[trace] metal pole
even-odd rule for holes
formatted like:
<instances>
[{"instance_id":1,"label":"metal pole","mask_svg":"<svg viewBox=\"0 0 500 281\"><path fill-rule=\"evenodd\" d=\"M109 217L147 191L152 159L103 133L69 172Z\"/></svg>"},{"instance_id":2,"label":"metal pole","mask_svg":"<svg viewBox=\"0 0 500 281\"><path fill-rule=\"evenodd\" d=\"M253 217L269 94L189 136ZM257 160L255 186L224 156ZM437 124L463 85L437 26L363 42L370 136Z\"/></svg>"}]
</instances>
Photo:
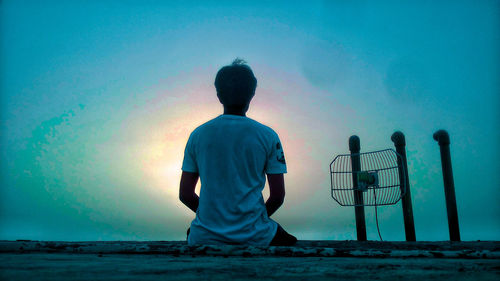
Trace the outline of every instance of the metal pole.
<instances>
[{"instance_id":1,"label":"metal pole","mask_svg":"<svg viewBox=\"0 0 500 281\"><path fill-rule=\"evenodd\" d=\"M451 159L449 145L450 145L450 141L448 133L444 130L437 130L433 136L434 140L438 141L440 148L442 168L445 195L447 212L449 229L450 241L460 241L460 236L455 191L452 169Z\"/></svg>"},{"instance_id":2,"label":"metal pole","mask_svg":"<svg viewBox=\"0 0 500 281\"><path fill-rule=\"evenodd\" d=\"M358 182L357 181L358 172L361 170L361 166L359 153L360 151L360 140L358 136L354 135L349 138L349 149L351 153L351 159L352 173L354 194L355 208L356 229L358 241L365 241L367 240L365 219L365 215L363 203L363 192L357 189Z\"/></svg>"},{"instance_id":3,"label":"metal pole","mask_svg":"<svg viewBox=\"0 0 500 281\"><path fill-rule=\"evenodd\" d=\"M405 194L402 198L402 205L405 231L406 241L416 241L415 229L414 222L410 189L409 180L406 151L405 147L406 147L405 137L403 133L397 130L391 137L391 139L394 143L397 152L401 157L401 159L398 158L398 166L400 182L402 184L403 177L405 181L404 183L406 188ZM400 192L403 193L403 190Z\"/></svg>"}]
</instances>

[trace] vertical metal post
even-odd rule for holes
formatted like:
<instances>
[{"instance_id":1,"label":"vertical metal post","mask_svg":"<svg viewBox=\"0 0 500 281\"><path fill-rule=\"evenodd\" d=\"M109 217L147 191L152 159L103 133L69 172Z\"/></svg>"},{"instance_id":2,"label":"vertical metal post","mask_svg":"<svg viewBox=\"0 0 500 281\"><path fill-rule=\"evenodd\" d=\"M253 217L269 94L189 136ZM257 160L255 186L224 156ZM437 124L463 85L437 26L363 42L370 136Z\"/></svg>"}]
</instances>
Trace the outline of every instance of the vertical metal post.
<instances>
[{"instance_id":1,"label":"vertical metal post","mask_svg":"<svg viewBox=\"0 0 500 281\"><path fill-rule=\"evenodd\" d=\"M415 229L414 222L412 206L409 178L407 162L405 137L403 133L397 130L391 137L391 139L394 143L397 152L401 157L401 159L398 159L398 165L399 175L400 181L405 180L406 192L402 199L402 205L405 231L406 241L416 241Z\"/></svg>"},{"instance_id":2,"label":"vertical metal post","mask_svg":"<svg viewBox=\"0 0 500 281\"><path fill-rule=\"evenodd\" d=\"M349 138L349 149L351 153L351 160L352 172L354 195L355 205L355 215L356 223L357 241L365 241L367 240L365 219L365 215L363 203L363 192L358 190L357 189L357 179L358 173L361 169L360 156L359 154L360 150L360 140L358 136L354 135Z\"/></svg>"},{"instance_id":3,"label":"vertical metal post","mask_svg":"<svg viewBox=\"0 0 500 281\"><path fill-rule=\"evenodd\" d=\"M460 241L460 236L455 191L452 169L451 159L449 146L450 144L449 134L444 130L437 130L433 136L434 140L438 141L440 148L443 178L447 212L449 229L450 241Z\"/></svg>"}]
</instances>

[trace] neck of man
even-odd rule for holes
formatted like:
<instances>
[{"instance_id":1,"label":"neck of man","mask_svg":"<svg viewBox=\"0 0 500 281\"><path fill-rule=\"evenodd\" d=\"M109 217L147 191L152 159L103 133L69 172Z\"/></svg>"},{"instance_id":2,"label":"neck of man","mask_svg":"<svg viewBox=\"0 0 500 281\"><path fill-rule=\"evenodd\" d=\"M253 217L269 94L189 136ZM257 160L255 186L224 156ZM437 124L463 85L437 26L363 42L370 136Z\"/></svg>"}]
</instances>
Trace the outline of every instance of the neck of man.
<instances>
[{"instance_id":1,"label":"neck of man","mask_svg":"<svg viewBox=\"0 0 500 281\"><path fill-rule=\"evenodd\" d=\"M224 115L233 115L246 116L246 112L248 108L248 106L240 107L242 106L224 106Z\"/></svg>"}]
</instances>

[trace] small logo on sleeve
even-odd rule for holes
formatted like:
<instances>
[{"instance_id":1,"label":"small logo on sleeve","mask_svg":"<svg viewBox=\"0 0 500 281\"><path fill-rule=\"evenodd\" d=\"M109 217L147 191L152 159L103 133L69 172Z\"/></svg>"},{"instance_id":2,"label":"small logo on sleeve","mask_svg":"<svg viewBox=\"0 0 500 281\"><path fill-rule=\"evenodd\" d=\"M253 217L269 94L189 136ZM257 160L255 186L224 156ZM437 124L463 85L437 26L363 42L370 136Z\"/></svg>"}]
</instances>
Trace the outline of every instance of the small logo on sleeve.
<instances>
[{"instance_id":1,"label":"small logo on sleeve","mask_svg":"<svg viewBox=\"0 0 500 281\"><path fill-rule=\"evenodd\" d=\"M283 164L286 164L283 150L281 145L279 141L276 145L277 155L277 161L278 161Z\"/></svg>"}]
</instances>

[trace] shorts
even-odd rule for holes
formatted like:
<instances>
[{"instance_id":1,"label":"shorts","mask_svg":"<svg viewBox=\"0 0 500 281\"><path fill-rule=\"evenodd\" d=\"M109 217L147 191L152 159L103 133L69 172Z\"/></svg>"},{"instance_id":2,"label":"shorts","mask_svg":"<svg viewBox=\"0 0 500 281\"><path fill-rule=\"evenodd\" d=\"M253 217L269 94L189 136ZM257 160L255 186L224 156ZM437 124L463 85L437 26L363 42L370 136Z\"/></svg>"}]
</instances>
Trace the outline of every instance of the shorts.
<instances>
[{"instance_id":1,"label":"shorts","mask_svg":"<svg viewBox=\"0 0 500 281\"><path fill-rule=\"evenodd\" d=\"M297 238L284 230L278 222L276 233L273 238L269 245L270 246L290 246L294 245L297 241ZM190 231L190 227L189 229L188 227L187 232L186 240L189 235Z\"/></svg>"}]
</instances>

